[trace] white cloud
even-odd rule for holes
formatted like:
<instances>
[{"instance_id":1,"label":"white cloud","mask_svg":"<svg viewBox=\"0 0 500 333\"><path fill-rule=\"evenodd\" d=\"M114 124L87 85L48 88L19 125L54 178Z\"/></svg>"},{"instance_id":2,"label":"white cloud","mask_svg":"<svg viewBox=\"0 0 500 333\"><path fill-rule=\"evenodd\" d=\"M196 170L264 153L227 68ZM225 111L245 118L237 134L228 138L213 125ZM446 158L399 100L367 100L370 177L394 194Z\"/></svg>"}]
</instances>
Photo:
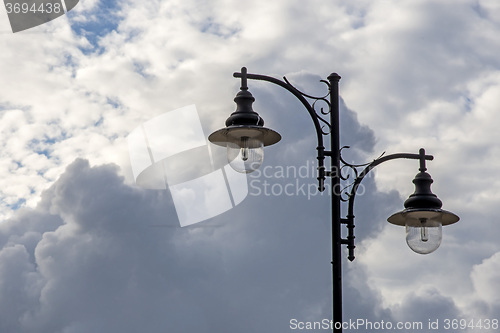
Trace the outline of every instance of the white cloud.
<instances>
[{"instance_id":1,"label":"white cloud","mask_svg":"<svg viewBox=\"0 0 500 333\"><path fill-rule=\"evenodd\" d=\"M477 293L480 298L492 305L500 306L500 298L498 294L491 292L499 285L500 279L500 265L500 253L497 252L489 258L484 259L482 263L474 266L471 275L472 280Z\"/></svg>"}]
</instances>

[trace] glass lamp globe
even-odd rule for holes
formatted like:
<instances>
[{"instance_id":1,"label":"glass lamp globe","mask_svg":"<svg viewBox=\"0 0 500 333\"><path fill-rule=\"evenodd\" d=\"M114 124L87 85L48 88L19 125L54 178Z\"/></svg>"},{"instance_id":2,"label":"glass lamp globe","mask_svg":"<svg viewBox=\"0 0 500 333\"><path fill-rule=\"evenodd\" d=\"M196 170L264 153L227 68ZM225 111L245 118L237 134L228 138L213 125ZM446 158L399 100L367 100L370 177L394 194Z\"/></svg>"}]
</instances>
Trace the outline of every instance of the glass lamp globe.
<instances>
[{"instance_id":1,"label":"glass lamp globe","mask_svg":"<svg viewBox=\"0 0 500 333\"><path fill-rule=\"evenodd\" d=\"M263 161L264 155L264 145L262 141L257 138L251 138L243 135L237 142L227 142L227 158L230 165L236 171L243 173L249 173L254 171L260 167Z\"/></svg>"},{"instance_id":2,"label":"glass lamp globe","mask_svg":"<svg viewBox=\"0 0 500 333\"><path fill-rule=\"evenodd\" d=\"M227 159L231 167L238 172L245 173L249 173L254 171L260 167L263 162L264 156L264 147L276 143L282 138L277 132L262 126L250 125L233 125L214 132L209 137L209 141L220 146L226 147L227 151Z\"/></svg>"},{"instance_id":3,"label":"glass lamp globe","mask_svg":"<svg viewBox=\"0 0 500 333\"><path fill-rule=\"evenodd\" d=\"M456 215L448 211L437 208L421 208L417 209L406 209L389 217L388 221L393 224L405 226L406 230L406 241L411 250L420 254L428 254L433 252L440 246L442 238L442 227L456 222L460 219Z\"/></svg>"},{"instance_id":4,"label":"glass lamp globe","mask_svg":"<svg viewBox=\"0 0 500 333\"><path fill-rule=\"evenodd\" d=\"M440 246L442 237L442 223L435 221L427 221L426 219L422 219L420 226L413 226L406 223L406 241L409 247L415 252L421 254L426 254L430 253L434 251Z\"/></svg>"},{"instance_id":5,"label":"glass lamp globe","mask_svg":"<svg viewBox=\"0 0 500 333\"><path fill-rule=\"evenodd\" d=\"M442 238L442 223L439 218L441 214L436 211L416 211L412 212L407 212L405 221L406 235L406 241L409 247L415 252L421 254L428 254L433 252L440 246Z\"/></svg>"}]
</instances>

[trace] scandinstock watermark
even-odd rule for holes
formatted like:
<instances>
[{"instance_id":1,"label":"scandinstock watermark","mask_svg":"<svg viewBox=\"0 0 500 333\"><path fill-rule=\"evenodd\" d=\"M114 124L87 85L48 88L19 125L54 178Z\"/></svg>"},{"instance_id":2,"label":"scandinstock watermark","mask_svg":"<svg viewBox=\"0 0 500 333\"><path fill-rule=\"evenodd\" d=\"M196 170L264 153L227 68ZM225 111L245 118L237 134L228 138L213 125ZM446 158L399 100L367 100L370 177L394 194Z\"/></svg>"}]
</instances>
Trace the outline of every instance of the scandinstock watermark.
<instances>
[{"instance_id":1,"label":"scandinstock watermark","mask_svg":"<svg viewBox=\"0 0 500 333\"><path fill-rule=\"evenodd\" d=\"M4 0L5 9L10 22L10 25L13 33L23 31L35 27L53 20L64 15L75 7L79 2L79 0Z\"/></svg>"},{"instance_id":2,"label":"scandinstock watermark","mask_svg":"<svg viewBox=\"0 0 500 333\"><path fill-rule=\"evenodd\" d=\"M347 192L351 189L351 185L355 179L357 175L354 169L347 168L338 170L334 169L330 171L330 176L339 175L342 181L336 188L332 188L330 182L325 182L325 191L319 191L316 179L318 172L318 168L317 163L313 160L307 160L301 165L266 165L249 174L249 196L285 196L289 197L298 196L304 197L308 200L318 196L328 196L334 194L347 197ZM363 184L359 184L356 192L358 196L365 194L365 188ZM376 173L372 173L366 177L372 177Z\"/></svg>"}]
</instances>

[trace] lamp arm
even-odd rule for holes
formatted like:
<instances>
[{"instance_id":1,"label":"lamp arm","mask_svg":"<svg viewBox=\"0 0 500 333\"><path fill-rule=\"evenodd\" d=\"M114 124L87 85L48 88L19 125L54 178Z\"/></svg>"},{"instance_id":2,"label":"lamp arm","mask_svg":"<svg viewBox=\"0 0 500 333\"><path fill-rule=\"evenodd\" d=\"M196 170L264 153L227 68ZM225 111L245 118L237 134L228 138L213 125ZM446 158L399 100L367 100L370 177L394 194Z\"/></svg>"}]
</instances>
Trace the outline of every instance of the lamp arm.
<instances>
[{"instance_id":1,"label":"lamp arm","mask_svg":"<svg viewBox=\"0 0 500 333\"><path fill-rule=\"evenodd\" d=\"M349 251L348 258L351 262L354 260L354 222L354 203L357 190L361 182L368 173L374 168L380 164L384 163L384 162L396 159L413 159L420 160L420 169L425 168L425 160L433 160L434 156L425 154L425 150L421 147L419 154L405 153L397 153L379 157L367 165L363 170L356 178L352 185L351 191L348 197L348 212L346 218L342 222L347 225L348 231L347 239L343 240L343 244L346 244Z\"/></svg>"},{"instance_id":2,"label":"lamp arm","mask_svg":"<svg viewBox=\"0 0 500 333\"><path fill-rule=\"evenodd\" d=\"M323 146L323 142L322 131L321 126L315 111L311 105L305 98L303 93L294 87L289 83L266 75L254 74L246 73L246 77L249 79L265 81L278 85L282 87L292 93L296 97L297 97L304 106L308 112L312 119L315 127L318 139L318 146ZM238 72L233 73L233 77L238 78L242 78L242 73ZM310 97L306 95L305 96Z\"/></svg>"},{"instance_id":3,"label":"lamp arm","mask_svg":"<svg viewBox=\"0 0 500 333\"><path fill-rule=\"evenodd\" d=\"M311 117L316 131L318 144L317 148L318 152L318 172L319 190L324 191L325 169L324 163L325 155L325 149L323 139L323 135L328 134L323 131L320 122L320 120L326 123L330 128L330 124L321 118L316 112L313 107L306 99L306 97L311 98L315 98L315 97L307 95L301 92L296 88L290 84L287 80L283 81L270 76L246 73L246 68L242 68L242 72L237 72L233 73L233 77L238 78L242 78L243 80L250 79L270 82L282 87L294 95L304 106ZM325 81L321 81L327 83L330 90L330 85ZM329 107L331 109L330 104Z\"/></svg>"}]
</instances>

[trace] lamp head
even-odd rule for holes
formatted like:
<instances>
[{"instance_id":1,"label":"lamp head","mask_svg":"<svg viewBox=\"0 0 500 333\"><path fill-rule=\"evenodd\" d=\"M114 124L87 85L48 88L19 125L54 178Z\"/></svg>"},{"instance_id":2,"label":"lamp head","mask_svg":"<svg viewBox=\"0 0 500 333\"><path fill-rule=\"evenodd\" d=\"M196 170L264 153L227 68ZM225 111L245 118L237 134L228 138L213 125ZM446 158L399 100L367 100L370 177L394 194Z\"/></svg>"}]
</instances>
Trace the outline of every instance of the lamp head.
<instances>
[{"instance_id":1,"label":"lamp head","mask_svg":"<svg viewBox=\"0 0 500 333\"><path fill-rule=\"evenodd\" d=\"M433 181L430 175L426 171L425 166L420 169L413 182L415 185L415 191L404 203L404 210L394 214L387 219L389 223L406 227L406 240L409 247L414 251L421 254L427 254L433 252L439 247L442 237L442 226L452 224L459 221L459 217L453 213L442 209L442 201L433 193L430 188Z\"/></svg>"},{"instance_id":2,"label":"lamp head","mask_svg":"<svg viewBox=\"0 0 500 333\"><path fill-rule=\"evenodd\" d=\"M237 106L236 111L232 113L225 123L226 127L216 131L209 136L208 140L217 145L227 147L227 155L229 164L238 172L249 173L257 169L262 164L264 154L263 147L278 143L281 139L281 135L274 130L264 127L264 120L253 110L252 105L255 99L249 91L246 82L246 68L242 68L242 83L241 88L234 99Z\"/></svg>"}]
</instances>

